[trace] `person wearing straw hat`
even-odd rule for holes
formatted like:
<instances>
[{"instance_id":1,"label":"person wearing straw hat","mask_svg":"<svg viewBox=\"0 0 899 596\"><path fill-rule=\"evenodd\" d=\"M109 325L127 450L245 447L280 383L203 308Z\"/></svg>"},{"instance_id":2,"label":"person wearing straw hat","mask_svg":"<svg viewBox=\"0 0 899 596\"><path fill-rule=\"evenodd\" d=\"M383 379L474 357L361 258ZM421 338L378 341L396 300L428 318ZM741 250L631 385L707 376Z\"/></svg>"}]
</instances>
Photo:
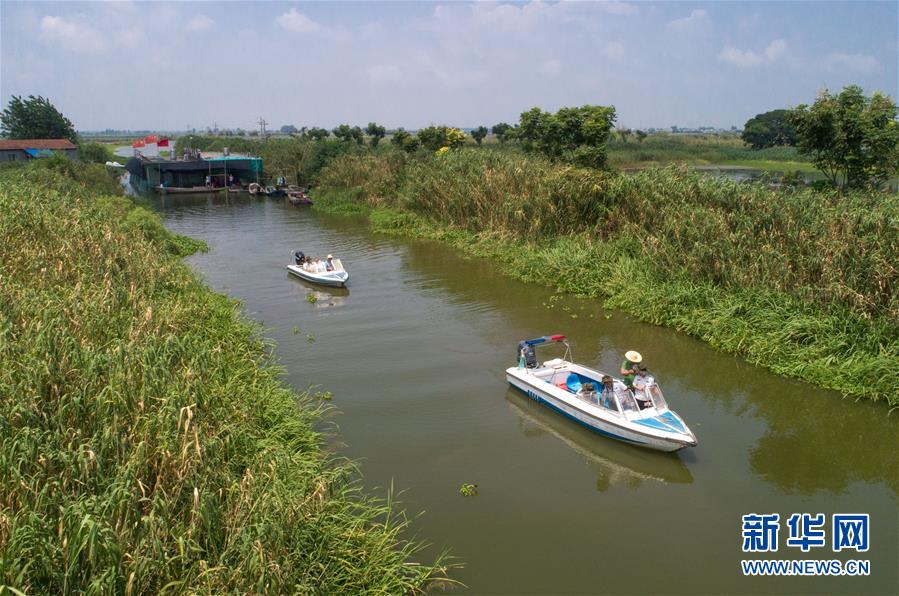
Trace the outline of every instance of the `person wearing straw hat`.
<instances>
[{"instance_id":1,"label":"person wearing straw hat","mask_svg":"<svg viewBox=\"0 0 899 596\"><path fill-rule=\"evenodd\" d=\"M328 271L332 271L334 270L334 266L332 261L334 257L330 254L328 254L326 258L326 270Z\"/></svg>"},{"instance_id":2,"label":"person wearing straw hat","mask_svg":"<svg viewBox=\"0 0 899 596\"><path fill-rule=\"evenodd\" d=\"M638 352L632 350L625 353L625 358L622 362L620 372L627 387L629 389L633 390L633 385L637 372L636 365L642 362L642 355Z\"/></svg>"}]
</instances>

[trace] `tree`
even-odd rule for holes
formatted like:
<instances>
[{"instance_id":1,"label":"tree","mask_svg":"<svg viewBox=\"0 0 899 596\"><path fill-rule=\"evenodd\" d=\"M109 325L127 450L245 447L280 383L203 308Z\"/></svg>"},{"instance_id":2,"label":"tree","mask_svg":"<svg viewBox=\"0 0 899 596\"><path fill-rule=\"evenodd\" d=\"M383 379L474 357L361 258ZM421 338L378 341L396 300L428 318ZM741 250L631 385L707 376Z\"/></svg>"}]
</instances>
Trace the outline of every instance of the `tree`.
<instances>
[{"instance_id":1,"label":"tree","mask_svg":"<svg viewBox=\"0 0 899 596\"><path fill-rule=\"evenodd\" d=\"M502 122L492 126L491 131L497 138L501 144L504 144L508 137L508 135L513 128L510 124Z\"/></svg>"},{"instance_id":2,"label":"tree","mask_svg":"<svg viewBox=\"0 0 899 596\"><path fill-rule=\"evenodd\" d=\"M465 133L459 129L446 126L432 126L419 130L417 137L422 147L435 151L443 147L448 147L454 149L463 146L467 138Z\"/></svg>"},{"instance_id":3,"label":"tree","mask_svg":"<svg viewBox=\"0 0 899 596\"><path fill-rule=\"evenodd\" d=\"M20 96L13 96L8 105L0 115L0 132L9 139L54 139L65 138L76 144L77 136L72 122L54 107L48 99L38 96L29 95L24 101Z\"/></svg>"},{"instance_id":4,"label":"tree","mask_svg":"<svg viewBox=\"0 0 899 596\"><path fill-rule=\"evenodd\" d=\"M488 134L488 129L484 126L480 126L472 131L471 135L475 142L480 146L483 140Z\"/></svg>"},{"instance_id":5,"label":"tree","mask_svg":"<svg viewBox=\"0 0 899 596\"><path fill-rule=\"evenodd\" d=\"M371 140L370 141L372 147L377 147L380 141L386 134L386 128L373 122L370 122L365 129L366 134L368 134Z\"/></svg>"},{"instance_id":6,"label":"tree","mask_svg":"<svg viewBox=\"0 0 899 596\"><path fill-rule=\"evenodd\" d=\"M413 136L402 128L398 128L392 135L390 141L393 145L409 153L415 152L419 147L419 142L417 138Z\"/></svg>"},{"instance_id":7,"label":"tree","mask_svg":"<svg viewBox=\"0 0 899 596\"><path fill-rule=\"evenodd\" d=\"M298 129L293 125L282 125L284 126L280 127L280 132L283 134L290 134L297 133Z\"/></svg>"},{"instance_id":8,"label":"tree","mask_svg":"<svg viewBox=\"0 0 899 596\"><path fill-rule=\"evenodd\" d=\"M622 127L622 128L617 129L617 131L619 135L623 142L627 143L627 139L631 134L632 133L631 129Z\"/></svg>"},{"instance_id":9,"label":"tree","mask_svg":"<svg viewBox=\"0 0 899 596\"><path fill-rule=\"evenodd\" d=\"M601 168L605 166L606 154L606 147L616 116L614 107L585 105L573 108L563 108L554 114L546 112L536 107L521 114L517 132L517 136L525 150L542 153L551 159L558 159L586 167Z\"/></svg>"},{"instance_id":10,"label":"tree","mask_svg":"<svg viewBox=\"0 0 899 596\"><path fill-rule=\"evenodd\" d=\"M647 133L645 131L641 130L636 130L635 133L638 143L642 143L645 138L647 137Z\"/></svg>"},{"instance_id":11,"label":"tree","mask_svg":"<svg viewBox=\"0 0 899 596\"><path fill-rule=\"evenodd\" d=\"M780 109L756 115L745 123L741 138L754 149L761 149L781 145L788 145L795 146L797 142L796 131L790 120L790 110Z\"/></svg>"},{"instance_id":12,"label":"tree","mask_svg":"<svg viewBox=\"0 0 899 596\"><path fill-rule=\"evenodd\" d=\"M326 129L318 127L311 127L307 132L308 137L316 141L320 141L325 139L330 136L330 132Z\"/></svg>"},{"instance_id":13,"label":"tree","mask_svg":"<svg viewBox=\"0 0 899 596\"><path fill-rule=\"evenodd\" d=\"M812 106L800 105L791 112L790 119L795 128L800 152L811 156L815 165L836 185L842 180L847 187L854 188L878 185L899 172L899 130L897 105L893 99L879 92L867 98L859 86L846 86L837 96L826 91L821 92Z\"/></svg>"},{"instance_id":14,"label":"tree","mask_svg":"<svg viewBox=\"0 0 899 596\"><path fill-rule=\"evenodd\" d=\"M355 141L360 145L364 143L364 134L361 128L357 126L351 127L346 124L342 124L332 130L333 135L342 141L346 142Z\"/></svg>"}]
</instances>

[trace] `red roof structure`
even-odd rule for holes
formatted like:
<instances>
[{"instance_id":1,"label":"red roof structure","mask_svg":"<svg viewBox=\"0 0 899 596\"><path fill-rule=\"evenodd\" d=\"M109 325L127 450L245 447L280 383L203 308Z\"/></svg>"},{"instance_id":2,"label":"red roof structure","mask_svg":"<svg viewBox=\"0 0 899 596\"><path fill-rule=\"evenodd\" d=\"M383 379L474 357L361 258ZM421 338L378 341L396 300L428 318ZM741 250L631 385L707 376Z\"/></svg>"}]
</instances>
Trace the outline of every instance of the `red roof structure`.
<instances>
[{"instance_id":1,"label":"red roof structure","mask_svg":"<svg viewBox=\"0 0 899 596\"><path fill-rule=\"evenodd\" d=\"M0 140L0 150L16 150L35 149L58 150L73 150L78 148L73 143L66 139L24 139L20 140Z\"/></svg>"}]
</instances>

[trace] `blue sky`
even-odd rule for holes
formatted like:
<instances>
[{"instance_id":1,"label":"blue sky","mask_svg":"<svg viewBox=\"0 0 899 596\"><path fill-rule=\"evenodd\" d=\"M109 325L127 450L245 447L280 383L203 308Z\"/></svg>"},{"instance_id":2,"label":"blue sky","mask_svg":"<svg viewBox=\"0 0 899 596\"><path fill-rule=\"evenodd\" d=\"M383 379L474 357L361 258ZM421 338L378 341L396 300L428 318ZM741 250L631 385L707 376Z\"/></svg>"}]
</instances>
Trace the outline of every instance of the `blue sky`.
<instances>
[{"instance_id":1,"label":"blue sky","mask_svg":"<svg viewBox=\"0 0 899 596\"><path fill-rule=\"evenodd\" d=\"M364 124L371 121L414 128L434 123L467 127L516 120L520 112L536 105L548 110L589 103L617 106L619 124L633 128L701 125L740 126L756 113L813 101L820 88L838 89L852 83L897 97L897 33L899 14L896 2L578 2L474 3L452 2L14 2L0 1L0 98L5 106L11 95L40 94L50 98L81 130L112 128L181 129L188 125L253 128L261 115L275 128L285 124L331 126L341 123Z\"/></svg>"}]
</instances>

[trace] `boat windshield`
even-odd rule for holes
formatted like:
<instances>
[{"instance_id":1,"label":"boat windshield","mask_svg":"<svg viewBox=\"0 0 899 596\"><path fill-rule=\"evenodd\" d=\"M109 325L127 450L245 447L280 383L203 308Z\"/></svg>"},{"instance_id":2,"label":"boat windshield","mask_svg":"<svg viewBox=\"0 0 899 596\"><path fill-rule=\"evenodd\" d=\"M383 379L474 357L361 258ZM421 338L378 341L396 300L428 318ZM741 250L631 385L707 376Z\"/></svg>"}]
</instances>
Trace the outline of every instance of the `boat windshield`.
<instances>
[{"instance_id":1,"label":"boat windshield","mask_svg":"<svg viewBox=\"0 0 899 596\"><path fill-rule=\"evenodd\" d=\"M668 407L660 388L654 384L649 386L646 391L649 395L656 409L667 409Z\"/></svg>"},{"instance_id":2,"label":"boat windshield","mask_svg":"<svg viewBox=\"0 0 899 596\"><path fill-rule=\"evenodd\" d=\"M616 396L623 412L637 412L638 408L632 394L626 389L620 389L616 391Z\"/></svg>"}]
</instances>

